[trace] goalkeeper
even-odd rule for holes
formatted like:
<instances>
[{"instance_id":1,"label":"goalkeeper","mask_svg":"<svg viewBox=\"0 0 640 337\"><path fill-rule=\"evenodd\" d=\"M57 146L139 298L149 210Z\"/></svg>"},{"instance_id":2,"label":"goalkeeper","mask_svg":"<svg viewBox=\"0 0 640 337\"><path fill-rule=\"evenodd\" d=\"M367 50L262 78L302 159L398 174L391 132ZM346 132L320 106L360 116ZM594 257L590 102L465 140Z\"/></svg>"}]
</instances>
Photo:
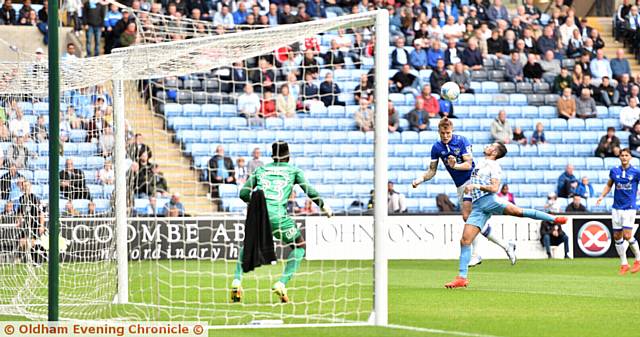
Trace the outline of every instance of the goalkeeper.
<instances>
[{"instance_id":1,"label":"goalkeeper","mask_svg":"<svg viewBox=\"0 0 640 337\"><path fill-rule=\"evenodd\" d=\"M289 302L286 290L286 285L298 269L305 254L305 240L293 219L287 215L287 202L295 184L300 186L309 198L313 200L323 211L328 216L332 216L332 211L319 196L317 192L305 179L302 170L288 163L290 158L288 144L282 141L276 141L272 146L272 153L273 163L257 168L241 189L239 197L245 202L249 202L251 193L255 189L260 189L264 191L267 207L269 220L271 224L273 236L285 244L294 246L289 255L281 278L273 285L272 290L280 299L284 303ZM242 295L242 286L241 288L243 250L241 250L237 264L231 291L231 301L236 302L241 301Z\"/></svg>"}]
</instances>

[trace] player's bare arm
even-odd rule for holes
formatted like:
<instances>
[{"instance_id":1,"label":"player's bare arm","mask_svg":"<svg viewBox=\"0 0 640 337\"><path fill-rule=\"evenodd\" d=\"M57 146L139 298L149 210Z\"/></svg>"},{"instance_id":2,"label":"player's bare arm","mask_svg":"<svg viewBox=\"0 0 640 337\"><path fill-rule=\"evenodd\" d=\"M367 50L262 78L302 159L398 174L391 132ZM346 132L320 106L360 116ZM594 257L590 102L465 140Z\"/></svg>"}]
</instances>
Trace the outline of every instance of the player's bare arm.
<instances>
[{"instance_id":1,"label":"player's bare arm","mask_svg":"<svg viewBox=\"0 0 640 337\"><path fill-rule=\"evenodd\" d=\"M412 182L412 187L415 188L420 185L420 184L433 178L435 175L437 171L438 161L431 161L429 168L421 177L419 177Z\"/></svg>"},{"instance_id":2,"label":"player's bare arm","mask_svg":"<svg viewBox=\"0 0 640 337\"><path fill-rule=\"evenodd\" d=\"M613 185L613 180L609 179L602 192L600 196L596 201L596 206L600 205L600 204L604 198L610 191Z\"/></svg>"},{"instance_id":3,"label":"player's bare arm","mask_svg":"<svg viewBox=\"0 0 640 337\"><path fill-rule=\"evenodd\" d=\"M465 154L463 157L463 162L461 163L457 163L455 157L453 156L449 156L448 158L448 162L449 166L455 170L467 171L472 169L473 165L473 158L471 154Z\"/></svg>"},{"instance_id":4,"label":"player's bare arm","mask_svg":"<svg viewBox=\"0 0 640 337\"><path fill-rule=\"evenodd\" d=\"M496 193L499 191L500 183L500 179L492 178L491 181L490 185L468 184L465 188L465 193L469 193L475 189L477 189L483 191L483 192Z\"/></svg>"}]
</instances>

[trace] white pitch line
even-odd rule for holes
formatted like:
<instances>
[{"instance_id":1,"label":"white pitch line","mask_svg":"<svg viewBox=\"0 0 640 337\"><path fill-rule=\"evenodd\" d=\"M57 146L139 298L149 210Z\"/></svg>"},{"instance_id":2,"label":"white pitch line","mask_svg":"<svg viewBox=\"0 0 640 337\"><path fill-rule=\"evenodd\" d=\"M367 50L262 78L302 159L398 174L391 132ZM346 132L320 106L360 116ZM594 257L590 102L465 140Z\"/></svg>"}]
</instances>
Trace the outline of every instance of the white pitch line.
<instances>
[{"instance_id":1,"label":"white pitch line","mask_svg":"<svg viewBox=\"0 0 640 337\"><path fill-rule=\"evenodd\" d=\"M404 330L410 331L423 332L443 334L448 335L470 337L500 337L498 336L483 334L464 332L447 330L435 329L418 327L408 326L402 325L390 324L385 327Z\"/></svg>"}]
</instances>

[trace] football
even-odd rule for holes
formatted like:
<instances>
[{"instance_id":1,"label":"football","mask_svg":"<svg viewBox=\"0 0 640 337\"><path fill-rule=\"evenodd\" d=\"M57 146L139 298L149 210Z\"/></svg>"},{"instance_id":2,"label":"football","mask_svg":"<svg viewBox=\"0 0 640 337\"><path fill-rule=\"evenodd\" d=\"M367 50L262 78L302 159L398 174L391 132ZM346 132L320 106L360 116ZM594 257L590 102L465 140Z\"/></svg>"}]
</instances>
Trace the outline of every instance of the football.
<instances>
[{"instance_id":1,"label":"football","mask_svg":"<svg viewBox=\"0 0 640 337\"><path fill-rule=\"evenodd\" d=\"M460 93L460 89L458 85L454 82L446 82L441 88L441 92L440 96L445 99L449 101L455 101L458 97Z\"/></svg>"}]
</instances>

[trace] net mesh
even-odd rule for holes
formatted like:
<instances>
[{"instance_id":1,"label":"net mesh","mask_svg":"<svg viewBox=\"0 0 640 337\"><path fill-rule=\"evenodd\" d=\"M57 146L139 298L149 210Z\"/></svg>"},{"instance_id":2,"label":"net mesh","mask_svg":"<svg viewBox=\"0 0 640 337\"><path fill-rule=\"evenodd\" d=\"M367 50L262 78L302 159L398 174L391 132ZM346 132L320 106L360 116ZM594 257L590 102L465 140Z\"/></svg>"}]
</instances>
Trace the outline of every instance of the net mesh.
<instances>
[{"instance_id":1,"label":"net mesh","mask_svg":"<svg viewBox=\"0 0 640 337\"><path fill-rule=\"evenodd\" d=\"M62 220L62 241L67 242L62 258L60 282L61 318L71 319L200 320L215 325L247 324L259 320L282 320L286 323L337 323L366 321L372 308L372 260L340 260L325 257L308 242L306 256L286 287L291 304L281 305L271 288L281 277L295 247L276 240L277 263L244 275L242 303L230 303L230 290L242 244L246 206L238 197L242 183L251 175L252 155L264 164L271 162L271 143L276 140L288 141L292 161L335 213L366 214L373 184L373 136L372 129L373 107L373 25L375 12L291 25L243 31L241 27L220 29L203 22L132 11L138 28L136 46L112 50L112 54L83 59L66 59L61 62L62 112L81 118L78 129L69 118L60 171L70 161L84 173L84 186L72 185L60 205L69 217ZM46 317L47 249L42 246L47 232L33 234L22 248L15 238L20 229L10 223L2 239L8 248L2 250L0 270L3 274L0 313L37 318ZM113 102L109 82L124 79L127 128L127 194L129 273L129 304L112 304L117 292L117 271L115 259L115 222L113 218L113 181L109 179L113 145ZM18 62L0 63L0 90L6 97L5 106L32 107L30 116L46 118L47 64L41 58L24 55ZM364 239L370 239L373 231L360 228L345 228L341 217L327 220L298 187L290 196L285 215L305 237L321 241L342 231L363 231ZM48 155L46 143L32 139L26 144L37 152L30 180L46 179L42 172ZM218 182L213 157L221 146L235 167L222 174L222 179L234 174L235 184ZM46 220L46 202L33 202L41 217ZM40 200L46 200L48 189L44 183L38 185ZM245 168L235 166L240 158L245 158ZM71 183L82 178L70 176ZM240 71L245 77L234 77ZM342 44L330 50L340 40Z\"/></svg>"}]
</instances>

